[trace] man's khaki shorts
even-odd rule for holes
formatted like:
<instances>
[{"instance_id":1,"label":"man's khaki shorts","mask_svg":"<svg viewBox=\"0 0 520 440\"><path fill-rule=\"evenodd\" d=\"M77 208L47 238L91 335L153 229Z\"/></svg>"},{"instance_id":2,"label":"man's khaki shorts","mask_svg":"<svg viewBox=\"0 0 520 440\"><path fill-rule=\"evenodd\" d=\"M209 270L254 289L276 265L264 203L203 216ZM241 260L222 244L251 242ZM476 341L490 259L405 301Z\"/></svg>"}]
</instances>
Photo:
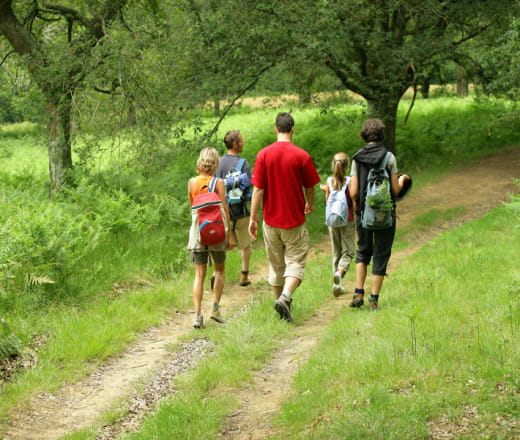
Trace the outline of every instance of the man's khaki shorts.
<instances>
[{"instance_id":1,"label":"man's khaki shorts","mask_svg":"<svg viewBox=\"0 0 520 440\"><path fill-rule=\"evenodd\" d=\"M305 224L289 229L275 228L270 226L263 222L263 233L269 264L269 283L273 286L283 286L285 277L293 277L303 281L305 266L309 248L309 235Z\"/></svg>"},{"instance_id":2,"label":"man's khaki shorts","mask_svg":"<svg viewBox=\"0 0 520 440\"><path fill-rule=\"evenodd\" d=\"M233 234L233 238L235 242L236 247L240 249L244 249L251 245L252 239L249 234L248 227L249 229L249 224L250 216L237 219L234 227ZM234 220L231 224L233 225Z\"/></svg>"}]
</instances>

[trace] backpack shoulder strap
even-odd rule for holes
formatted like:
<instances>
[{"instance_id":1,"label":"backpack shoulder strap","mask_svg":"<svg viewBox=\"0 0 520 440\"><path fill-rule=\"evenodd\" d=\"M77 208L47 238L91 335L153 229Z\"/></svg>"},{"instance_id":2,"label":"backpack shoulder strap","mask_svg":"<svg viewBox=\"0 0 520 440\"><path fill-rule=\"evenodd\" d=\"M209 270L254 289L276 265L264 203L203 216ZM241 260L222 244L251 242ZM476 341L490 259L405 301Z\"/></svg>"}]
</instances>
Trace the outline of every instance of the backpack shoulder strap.
<instances>
[{"instance_id":1,"label":"backpack shoulder strap","mask_svg":"<svg viewBox=\"0 0 520 440\"><path fill-rule=\"evenodd\" d=\"M215 177L213 177L210 182L209 185L209 192L215 192L216 182L217 184L217 178Z\"/></svg>"},{"instance_id":2,"label":"backpack shoulder strap","mask_svg":"<svg viewBox=\"0 0 520 440\"><path fill-rule=\"evenodd\" d=\"M381 162L380 169L385 169L387 165L391 155L392 154L388 151L387 151Z\"/></svg>"},{"instance_id":3,"label":"backpack shoulder strap","mask_svg":"<svg viewBox=\"0 0 520 440\"><path fill-rule=\"evenodd\" d=\"M236 170L238 171L242 171L242 169L245 163L245 159L244 158L240 158L235 167Z\"/></svg>"}]
</instances>

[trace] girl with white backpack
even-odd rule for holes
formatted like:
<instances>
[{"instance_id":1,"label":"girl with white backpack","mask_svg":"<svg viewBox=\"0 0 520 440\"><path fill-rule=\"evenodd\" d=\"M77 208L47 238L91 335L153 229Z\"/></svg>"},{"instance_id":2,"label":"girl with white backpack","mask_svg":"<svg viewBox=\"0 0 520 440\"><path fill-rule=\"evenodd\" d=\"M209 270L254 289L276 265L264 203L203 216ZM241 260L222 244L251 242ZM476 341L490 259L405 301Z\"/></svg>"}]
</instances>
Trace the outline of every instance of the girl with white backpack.
<instances>
[{"instance_id":1,"label":"girl with white backpack","mask_svg":"<svg viewBox=\"0 0 520 440\"><path fill-rule=\"evenodd\" d=\"M328 227L332 250L333 285L332 290L333 295L336 297L346 293L341 283L342 279L349 268L351 262L355 254L355 225L352 200L349 193L349 180L348 171L350 163L349 157L346 153L340 152L335 154L331 166L333 175L327 178L327 185L321 185L321 189L325 191L326 195L326 220L325 222Z\"/></svg>"}]
</instances>

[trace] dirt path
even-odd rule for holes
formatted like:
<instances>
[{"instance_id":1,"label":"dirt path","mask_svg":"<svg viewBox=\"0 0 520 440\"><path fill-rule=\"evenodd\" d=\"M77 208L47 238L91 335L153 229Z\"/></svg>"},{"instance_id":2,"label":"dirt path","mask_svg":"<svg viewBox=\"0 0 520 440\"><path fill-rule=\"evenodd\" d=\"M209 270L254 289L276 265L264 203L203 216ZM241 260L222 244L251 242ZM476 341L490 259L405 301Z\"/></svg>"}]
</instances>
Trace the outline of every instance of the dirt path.
<instances>
[{"instance_id":1,"label":"dirt path","mask_svg":"<svg viewBox=\"0 0 520 440\"><path fill-rule=\"evenodd\" d=\"M43 394L33 397L28 408L13 414L3 438L7 440L56 439L70 432L93 425L105 411L122 405L131 409L120 425L106 427L100 435L100 439L116 438L122 431L138 426L143 415L155 406L162 397L175 391L173 381L176 376L194 367L201 357L211 355L212 347L203 337L181 344L179 349L171 350L172 345L177 344L191 329L192 313L178 313L168 322L143 334L122 356L111 360L83 381L65 387L56 395ZM277 351L268 365L255 375L254 386L237 393L241 408L228 417L225 430L219 434L221 439L261 439L273 434L270 420L290 393L292 378L298 369L298 365L306 361L324 330L349 299L346 295L335 300L331 297L310 320L299 326L295 326L294 336L286 348ZM413 192L399 204L399 227L408 224L415 216L434 208L445 209L462 206L466 208L465 213L455 221L437 225L418 239L412 248L416 249L442 231L450 228L463 221L474 219L506 200L506 195L517 190L511 179L520 177L520 146L482 159L477 163L447 176L438 183ZM259 291L266 292L265 288L228 288L223 299L223 306L237 316L244 303L244 296L248 297ZM329 243L318 244L315 254L326 255L330 253ZM398 264L408 250L393 255L390 270ZM266 277L266 269L262 269L252 276L254 282ZM137 393L138 386L146 391ZM211 299L207 293L204 299ZM348 289L353 286L347 282ZM219 325L211 322L207 325Z\"/></svg>"},{"instance_id":2,"label":"dirt path","mask_svg":"<svg viewBox=\"0 0 520 440\"><path fill-rule=\"evenodd\" d=\"M457 220L438 225L420 237L411 248L393 254L389 270L394 269L404 257L442 231L456 226L456 224L474 219L506 200L507 194L518 190L513 183L512 178L520 178L520 146L485 158L476 163L444 178L435 185L430 185L412 193L398 205L399 220L398 227L406 226L413 218L430 209L446 209L454 207L466 207L465 212ZM314 316L303 325L295 328L295 335L285 347L277 352L269 364L254 376L254 386L243 390L238 395L240 409L230 416L225 423L226 428L220 434L220 438L236 440L259 440L273 435L273 428L270 422L290 394L292 379L298 370L297 365L307 360L326 328L350 299L350 294L336 299L331 298ZM347 275L347 291L353 291L353 284ZM329 243L323 243L325 252L330 252Z\"/></svg>"}]
</instances>

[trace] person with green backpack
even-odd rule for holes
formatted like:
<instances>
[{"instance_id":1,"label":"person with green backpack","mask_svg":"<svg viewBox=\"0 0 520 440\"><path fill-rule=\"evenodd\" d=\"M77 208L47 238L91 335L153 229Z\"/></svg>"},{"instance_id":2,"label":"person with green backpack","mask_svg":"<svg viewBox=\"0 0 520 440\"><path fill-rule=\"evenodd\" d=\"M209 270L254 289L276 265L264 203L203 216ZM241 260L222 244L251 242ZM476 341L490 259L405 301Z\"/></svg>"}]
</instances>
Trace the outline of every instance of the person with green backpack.
<instances>
[{"instance_id":1,"label":"person with green backpack","mask_svg":"<svg viewBox=\"0 0 520 440\"><path fill-rule=\"evenodd\" d=\"M356 218L357 243L356 258L356 281L354 294L350 307L359 308L364 305L364 287L367 275L367 267L372 259L372 285L369 300L370 310L377 310L379 306L379 296L390 257L396 229L396 220L395 201L406 185L407 189L412 180L408 175L398 176L396 157L383 144L385 137L385 125L381 120L373 118L365 121L359 134L367 144L356 152L352 158L350 189L350 193L354 203Z\"/></svg>"}]
</instances>

